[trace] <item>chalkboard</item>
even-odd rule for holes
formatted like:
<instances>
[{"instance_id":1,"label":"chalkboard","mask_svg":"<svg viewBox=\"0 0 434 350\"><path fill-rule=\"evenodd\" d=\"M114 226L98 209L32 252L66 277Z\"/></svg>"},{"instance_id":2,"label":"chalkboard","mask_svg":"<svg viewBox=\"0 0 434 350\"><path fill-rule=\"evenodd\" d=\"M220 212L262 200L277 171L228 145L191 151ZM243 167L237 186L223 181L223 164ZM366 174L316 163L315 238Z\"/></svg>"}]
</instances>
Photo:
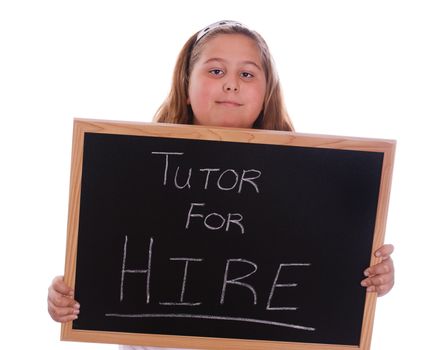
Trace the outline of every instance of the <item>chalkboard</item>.
<instances>
[{"instance_id":1,"label":"chalkboard","mask_svg":"<svg viewBox=\"0 0 434 350\"><path fill-rule=\"evenodd\" d=\"M383 243L395 143L391 141L310 135L281 132L172 125L74 120L74 129L70 205L65 280L75 288L75 298L82 304L78 320L62 326L62 339L157 346L214 349L369 349L376 297L360 286L364 269L375 261L371 252Z\"/></svg>"}]
</instances>

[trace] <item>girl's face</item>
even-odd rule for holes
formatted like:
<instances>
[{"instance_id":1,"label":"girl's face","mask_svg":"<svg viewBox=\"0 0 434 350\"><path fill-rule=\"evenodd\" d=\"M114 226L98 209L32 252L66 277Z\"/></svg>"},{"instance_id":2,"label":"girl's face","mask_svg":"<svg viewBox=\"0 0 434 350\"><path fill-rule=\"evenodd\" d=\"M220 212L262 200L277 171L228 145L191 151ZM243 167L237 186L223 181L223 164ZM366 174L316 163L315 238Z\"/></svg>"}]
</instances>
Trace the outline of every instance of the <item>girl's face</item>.
<instances>
[{"instance_id":1,"label":"girl's face","mask_svg":"<svg viewBox=\"0 0 434 350\"><path fill-rule=\"evenodd\" d=\"M188 103L191 104L194 116L194 124L210 126L218 126L251 128L263 108L266 89L266 78L261 64L260 53L254 41L245 35L239 34L220 34L208 41L204 46L198 60L191 70Z\"/></svg>"}]
</instances>

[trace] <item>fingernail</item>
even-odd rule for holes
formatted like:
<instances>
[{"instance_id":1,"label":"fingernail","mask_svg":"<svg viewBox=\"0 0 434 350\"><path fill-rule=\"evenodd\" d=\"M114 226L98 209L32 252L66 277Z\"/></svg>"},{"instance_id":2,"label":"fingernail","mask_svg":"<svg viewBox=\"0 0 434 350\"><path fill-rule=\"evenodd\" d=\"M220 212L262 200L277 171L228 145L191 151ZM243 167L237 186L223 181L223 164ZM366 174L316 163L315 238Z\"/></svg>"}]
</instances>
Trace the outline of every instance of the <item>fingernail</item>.
<instances>
[{"instance_id":1,"label":"fingernail","mask_svg":"<svg viewBox=\"0 0 434 350\"><path fill-rule=\"evenodd\" d=\"M371 286L367 288L367 291L370 292L374 292L375 291L375 287L373 286Z\"/></svg>"},{"instance_id":2,"label":"fingernail","mask_svg":"<svg viewBox=\"0 0 434 350\"><path fill-rule=\"evenodd\" d=\"M375 256L378 257L382 256L381 255L381 253L382 252L379 251L375 252Z\"/></svg>"},{"instance_id":3,"label":"fingernail","mask_svg":"<svg viewBox=\"0 0 434 350\"><path fill-rule=\"evenodd\" d=\"M369 277L370 274L368 269L364 271L364 275L367 277Z\"/></svg>"},{"instance_id":4,"label":"fingernail","mask_svg":"<svg viewBox=\"0 0 434 350\"><path fill-rule=\"evenodd\" d=\"M362 281L361 282L361 286L366 287L367 286L367 282L364 280Z\"/></svg>"},{"instance_id":5,"label":"fingernail","mask_svg":"<svg viewBox=\"0 0 434 350\"><path fill-rule=\"evenodd\" d=\"M78 315L80 312L80 310L76 309L74 311L73 309L73 314L76 315Z\"/></svg>"},{"instance_id":6,"label":"fingernail","mask_svg":"<svg viewBox=\"0 0 434 350\"><path fill-rule=\"evenodd\" d=\"M75 309L79 309L80 308L80 304L79 303L75 303L74 306Z\"/></svg>"}]
</instances>

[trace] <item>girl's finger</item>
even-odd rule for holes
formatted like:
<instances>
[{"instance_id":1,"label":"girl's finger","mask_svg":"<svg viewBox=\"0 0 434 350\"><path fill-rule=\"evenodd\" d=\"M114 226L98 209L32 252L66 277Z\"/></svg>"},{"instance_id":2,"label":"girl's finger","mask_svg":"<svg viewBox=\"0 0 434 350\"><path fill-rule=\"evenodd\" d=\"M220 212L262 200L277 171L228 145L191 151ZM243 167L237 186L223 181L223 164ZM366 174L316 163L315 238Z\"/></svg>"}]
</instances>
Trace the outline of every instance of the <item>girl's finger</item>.
<instances>
[{"instance_id":1,"label":"girl's finger","mask_svg":"<svg viewBox=\"0 0 434 350\"><path fill-rule=\"evenodd\" d=\"M378 257L387 258L392 254L394 250L394 246L390 244L386 244L384 245L375 251L375 256Z\"/></svg>"},{"instance_id":2,"label":"girl's finger","mask_svg":"<svg viewBox=\"0 0 434 350\"><path fill-rule=\"evenodd\" d=\"M364 275L367 277L371 277L376 275L383 274L393 273L394 269L393 262L390 258L378 264L372 266L368 268L364 271Z\"/></svg>"},{"instance_id":3,"label":"girl's finger","mask_svg":"<svg viewBox=\"0 0 434 350\"><path fill-rule=\"evenodd\" d=\"M73 296L73 289L71 288L64 282L63 277L64 276L58 276L54 278L50 287L51 288L55 290L57 292L61 294L66 295Z\"/></svg>"}]
</instances>

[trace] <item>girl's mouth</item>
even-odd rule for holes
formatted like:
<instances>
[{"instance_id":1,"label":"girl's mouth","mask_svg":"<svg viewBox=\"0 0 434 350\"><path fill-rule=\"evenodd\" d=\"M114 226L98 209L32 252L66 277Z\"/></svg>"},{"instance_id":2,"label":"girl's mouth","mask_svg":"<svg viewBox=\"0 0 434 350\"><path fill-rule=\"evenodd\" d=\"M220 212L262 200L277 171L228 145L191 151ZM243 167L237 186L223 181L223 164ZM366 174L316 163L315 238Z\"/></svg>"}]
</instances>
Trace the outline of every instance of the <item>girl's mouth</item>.
<instances>
[{"instance_id":1,"label":"girl's mouth","mask_svg":"<svg viewBox=\"0 0 434 350\"><path fill-rule=\"evenodd\" d=\"M243 105L239 103L234 101L228 100L223 100L221 101L216 101L217 104L226 106L231 107L239 107Z\"/></svg>"}]
</instances>

